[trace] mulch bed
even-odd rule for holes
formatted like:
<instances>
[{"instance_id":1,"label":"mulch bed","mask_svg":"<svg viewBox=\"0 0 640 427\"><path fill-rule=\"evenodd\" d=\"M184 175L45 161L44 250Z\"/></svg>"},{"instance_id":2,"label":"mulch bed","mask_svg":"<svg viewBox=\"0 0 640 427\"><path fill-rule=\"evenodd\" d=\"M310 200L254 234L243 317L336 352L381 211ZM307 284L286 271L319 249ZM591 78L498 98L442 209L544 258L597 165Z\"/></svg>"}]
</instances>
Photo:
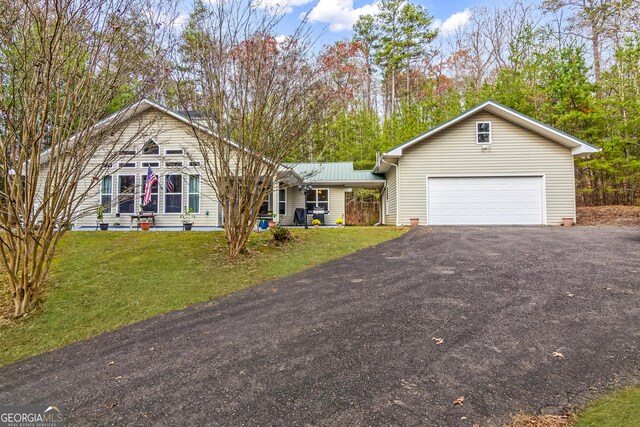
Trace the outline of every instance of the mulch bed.
<instances>
[{"instance_id":1,"label":"mulch bed","mask_svg":"<svg viewBox=\"0 0 640 427\"><path fill-rule=\"evenodd\" d=\"M553 415L535 416L521 414L513 417L510 423L504 425L503 427L569 427L574 424L572 418L569 416L557 416Z\"/></svg>"},{"instance_id":2,"label":"mulch bed","mask_svg":"<svg viewBox=\"0 0 640 427\"><path fill-rule=\"evenodd\" d=\"M601 206L577 207L577 224L589 226L597 225L618 226L640 226L640 206L631 206L614 205L610 206Z\"/></svg>"}]
</instances>

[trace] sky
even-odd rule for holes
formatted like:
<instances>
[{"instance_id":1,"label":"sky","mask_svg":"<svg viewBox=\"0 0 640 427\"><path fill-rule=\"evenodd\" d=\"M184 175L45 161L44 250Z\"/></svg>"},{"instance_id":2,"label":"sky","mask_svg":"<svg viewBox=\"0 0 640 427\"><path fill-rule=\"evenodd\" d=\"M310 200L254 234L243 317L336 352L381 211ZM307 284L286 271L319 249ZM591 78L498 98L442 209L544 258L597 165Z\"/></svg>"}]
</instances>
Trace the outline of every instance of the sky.
<instances>
[{"instance_id":1,"label":"sky","mask_svg":"<svg viewBox=\"0 0 640 427\"><path fill-rule=\"evenodd\" d=\"M279 4L283 7L286 14L283 18L282 27L283 34L290 32L300 21L300 16L309 12L309 20L316 34L321 34L320 43L325 44L346 38L351 38L353 24L360 15L374 13L377 9L375 0L261 0L263 4ZM474 5L479 4L478 0L414 0L414 3L424 6L434 18L434 25L439 27L441 32L454 31L457 27L465 24L471 14L470 10ZM287 6L282 6L284 1Z\"/></svg>"},{"instance_id":2,"label":"sky","mask_svg":"<svg viewBox=\"0 0 640 427\"><path fill-rule=\"evenodd\" d=\"M282 35L290 34L299 24L303 15L309 13L309 21L315 35L319 37L318 43L324 45L340 40L351 38L353 24L361 14L375 14L377 0L259 0L263 7L277 8L284 13L279 30ZM465 24L470 17L474 6L484 5L491 6L505 3L509 0L412 0L412 2L423 6L434 18L434 26L439 28L441 34L445 36Z\"/></svg>"}]
</instances>

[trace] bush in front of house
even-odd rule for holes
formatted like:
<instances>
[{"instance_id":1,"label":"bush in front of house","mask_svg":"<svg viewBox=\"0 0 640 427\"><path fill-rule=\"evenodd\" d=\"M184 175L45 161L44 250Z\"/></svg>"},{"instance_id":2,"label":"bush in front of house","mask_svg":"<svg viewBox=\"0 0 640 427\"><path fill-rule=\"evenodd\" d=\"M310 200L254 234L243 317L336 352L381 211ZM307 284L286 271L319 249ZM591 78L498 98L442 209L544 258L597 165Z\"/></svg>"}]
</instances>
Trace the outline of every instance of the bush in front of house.
<instances>
[{"instance_id":1,"label":"bush in front of house","mask_svg":"<svg viewBox=\"0 0 640 427\"><path fill-rule=\"evenodd\" d=\"M290 241L293 239L293 236L290 230L290 229L284 227L278 226L277 226L272 229L271 228L272 236L272 240L276 242L282 243Z\"/></svg>"}]
</instances>

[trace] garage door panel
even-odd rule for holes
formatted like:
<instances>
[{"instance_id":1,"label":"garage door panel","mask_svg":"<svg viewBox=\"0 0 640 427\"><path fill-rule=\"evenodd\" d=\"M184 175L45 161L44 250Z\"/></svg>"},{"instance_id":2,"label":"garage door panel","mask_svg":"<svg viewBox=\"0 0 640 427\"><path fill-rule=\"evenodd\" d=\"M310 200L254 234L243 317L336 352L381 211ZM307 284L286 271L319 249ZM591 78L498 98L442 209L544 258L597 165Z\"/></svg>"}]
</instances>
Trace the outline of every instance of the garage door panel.
<instances>
[{"instance_id":1,"label":"garage door panel","mask_svg":"<svg viewBox=\"0 0 640 427\"><path fill-rule=\"evenodd\" d=\"M428 223L432 225L487 225L510 224L518 225L543 223L543 186L542 177L447 177L429 178L427 187L428 213Z\"/></svg>"}]
</instances>

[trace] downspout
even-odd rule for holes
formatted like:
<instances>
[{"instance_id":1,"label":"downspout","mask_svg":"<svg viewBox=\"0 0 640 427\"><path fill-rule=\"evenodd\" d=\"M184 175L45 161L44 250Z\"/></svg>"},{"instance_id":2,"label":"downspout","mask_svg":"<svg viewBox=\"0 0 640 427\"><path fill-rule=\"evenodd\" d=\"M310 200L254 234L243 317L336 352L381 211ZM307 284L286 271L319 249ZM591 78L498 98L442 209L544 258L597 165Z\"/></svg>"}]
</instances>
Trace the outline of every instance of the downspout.
<instances>
[{"instance_id":1,"label":"downspout","mask_svg":"<svg viewBox=\"0 0 640 427\"><path fill-rule=\"evenodd\" d=\"M399 169L397 164L391 163L385 161L383 156L381 156L380 160L382 161L381 162L391 166L395 167L396 173L396 226L401 226L400 219L400 204L399 181Z\"/></svg>"},{"instance_id":2,"label":"downspout","mask_svg":"<svg viewBox=\"0 0 640 427\"><path fill-rule=\"evenodd\" d=\"M381 202L380 216L380 220L378 223L374 224L374 227L383 224L385 220L384 216L384 212L382 208L382 204ZM386 178L381 192L381 198L387 188L387 183ZM385 209L387 209L386 205L386 201L385 204Z\"/></svg>"}]
</instances>

